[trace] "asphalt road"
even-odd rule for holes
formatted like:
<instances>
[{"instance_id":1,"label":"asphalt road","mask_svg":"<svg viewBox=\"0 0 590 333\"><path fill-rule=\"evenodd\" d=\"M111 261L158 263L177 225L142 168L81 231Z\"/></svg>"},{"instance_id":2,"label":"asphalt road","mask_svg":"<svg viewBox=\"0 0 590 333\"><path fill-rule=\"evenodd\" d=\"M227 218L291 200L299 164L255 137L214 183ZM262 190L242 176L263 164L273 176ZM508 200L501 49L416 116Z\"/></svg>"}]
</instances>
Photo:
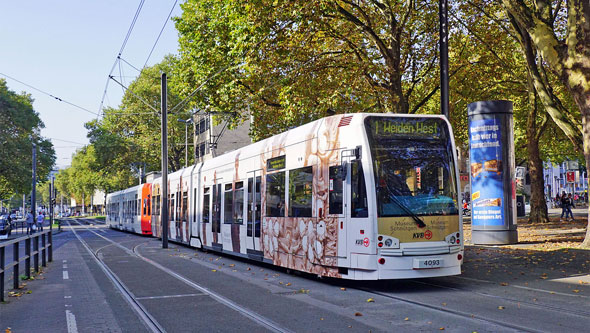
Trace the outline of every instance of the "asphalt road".
<instances>
[{"instance_id":1,"label":"asphalt road","mask_svg":"<svg viewBox=\"0 0 590 333\"><path fill-rule=\"evenodd\" d=\"M53 261L38 280L28 282L26 290L31 291L0 305L0 330L9 327L14 331L65 332L217 331L222 332L244 331L321 332L346 331L356 332L383 331L410 332L420 331L493 332L527 331L536 332L586 331L590 325L590 251L578 250L543 252L467 246L463 275L443 278L370 282L362 282L321 279L305 274L291 274L284 270L250 261L199 251L170 243L170 249L162 249L158 240L107 229L102 225L77 224L70 220L73 227L55 236L57 245Z\"/></svg>"}]
</instances>

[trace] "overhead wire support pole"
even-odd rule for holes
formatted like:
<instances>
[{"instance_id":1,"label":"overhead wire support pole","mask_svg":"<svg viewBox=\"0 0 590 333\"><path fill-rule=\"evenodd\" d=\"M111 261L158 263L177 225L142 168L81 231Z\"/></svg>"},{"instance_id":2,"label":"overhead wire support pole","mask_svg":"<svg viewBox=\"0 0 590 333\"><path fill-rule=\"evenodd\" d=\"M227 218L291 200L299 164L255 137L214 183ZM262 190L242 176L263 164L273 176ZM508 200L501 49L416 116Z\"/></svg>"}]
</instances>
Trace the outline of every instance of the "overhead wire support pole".
<instances>
[{"instance_id":1,"label":"overhead wire support pole","mask_svg":"<svg viewBox=\"0 0 590 333\"><path fill-rule=\"evenodd\" d=\"M167 176L168 170L168 158L167 135L167 80L166 73L162 73L161 76L161 159L162 178L161 191L161 207L162 243L162 248L168 248L168 216L169 218L168 209L168 180Z\"/></svg>"},{"instance_id":2,"label":"overhead wire support pole","mask_svg":"<svg viewBox=\"0 0 590 333\"><path fill-rule=\"evenodd\" d=\"M441 95L440 97L442 114L449 120L449 75L448 52L448 0L439 0L439 42L440 64L440 79Z\"/></svg>"}]
</instances>

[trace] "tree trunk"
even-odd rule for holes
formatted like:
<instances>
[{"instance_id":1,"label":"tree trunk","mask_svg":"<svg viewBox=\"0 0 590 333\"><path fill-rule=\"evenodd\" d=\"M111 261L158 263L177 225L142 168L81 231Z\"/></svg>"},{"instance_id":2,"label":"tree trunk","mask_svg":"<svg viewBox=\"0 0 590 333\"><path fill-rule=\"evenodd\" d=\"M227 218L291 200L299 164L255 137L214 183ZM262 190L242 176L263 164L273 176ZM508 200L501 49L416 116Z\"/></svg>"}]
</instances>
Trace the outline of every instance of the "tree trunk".
<instances>
[{"instance_id":1,"label":"tree trunk","mask_svg":"<svg viewBox=\"0 0 590 333\"><path fill-rule=\"evenodd\" d=\"M534 140L528 140L527 148L530 158L528 162L529 172L531 183L531 194L530 203L531 209L529 218L529 222L540 223L549 222L547 204L544 191L543 163L540 157L538 141Z\"/></svg>"}]
</instances>

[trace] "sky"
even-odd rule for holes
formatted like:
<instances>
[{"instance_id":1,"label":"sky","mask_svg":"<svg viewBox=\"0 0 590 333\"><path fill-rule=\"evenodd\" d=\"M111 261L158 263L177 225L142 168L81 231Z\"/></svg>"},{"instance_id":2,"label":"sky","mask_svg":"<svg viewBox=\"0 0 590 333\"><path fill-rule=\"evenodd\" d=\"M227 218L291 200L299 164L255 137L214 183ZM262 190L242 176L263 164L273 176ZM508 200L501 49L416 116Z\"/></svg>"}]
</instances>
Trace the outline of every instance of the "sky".
<instances>
[{"instance_id":1,"label":"sky","mask_svg":"<svg viewBox=\"0 0 590 333\"><path fill-rule=\"evenodd\" d=\"M98 117L82 108L98 114L108 80L103 106L118 107L123 94L123 88L108 77L142 0L109 0L91 1L69 0L52 1L42 0L11 1L0 1L0 76L6 80L9 89L18 93L25 92L31 94L34 100L33 106L45 125L41 132L42 136L52 141L56 152L56 168L63 168L70 165L72 154L88 142L87 133L83 123ZM168 21L157 44L156 40L173 6L172 17L181 15L180 5L173 0L145 0L120 57L125 61L118 62L112 74L122 81L126 87L139 73L133 67L142 69L154 44L155 48L146 66L153 65L161 61L166 54L178 54L178 37L172 20ZM43 93L50 94L67 102L61 102Z\"/></svg>"}]
</instances>

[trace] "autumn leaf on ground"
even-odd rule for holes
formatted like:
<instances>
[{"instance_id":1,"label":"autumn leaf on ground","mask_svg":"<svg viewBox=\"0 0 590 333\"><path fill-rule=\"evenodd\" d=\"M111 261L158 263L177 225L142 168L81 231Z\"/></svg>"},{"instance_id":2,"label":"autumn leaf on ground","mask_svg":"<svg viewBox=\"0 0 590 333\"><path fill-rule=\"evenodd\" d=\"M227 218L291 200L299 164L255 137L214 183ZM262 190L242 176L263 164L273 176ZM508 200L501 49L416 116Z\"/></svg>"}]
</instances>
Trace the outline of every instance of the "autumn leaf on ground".
<instances>
[{"instance_id":1,"label":"autumn leaf on ground","mask_svg":"<svg viewBox=\"0 0 590 333\"><path fill-rule=\"evenodd\" d=\"M573 290L572 291L572 292L577 293L581 292L579 291L581 290L575 289Z\"/></svg>"},{"instance_id":2,"label":"autumn leaf on ground","mask_svg":"<svg viewBox=\"0 0 590 333\"><path fill-rule=\"evenodd\" d=\"M236 265L234 264L230 264L229 267L234 267Z\"/></svg>"},{"instance_id":3,"label":"autumn leaf on ground","mask_svg":"<svg viewBox=\"0 0 590 333\"><path fill-rule=\"evenodd\" d=\"M345 291L346 291L346 288L340 288L340 290Z\"/></svg>"},{"instance_id":4,"label":"autumn leaf on ground","mask_svg":"<svg viewBox=\"0 0 590 333\"><path fill-rule=\"evenodd\" d=\"M217 270L215 269L210 270L213 272L217 272Z\"/></svg>"},{"instance_id":5,"label":"autumn leaf on ground","mask_svg":"<svg viewBox=\"0 0 590 333\"><path fill-rule=\"evenodd\" d=\"M409 318L407 317L403 319L405 320L403 321L409 321Z\"/></svg>"},{"instance_id":6,"label":"autumn leaf on ground","mask_svg":"<svg viewBox=\"0 0 590 333\"><path fill-rule=\"evenodd\" d=\"M251 269L249 266L246 270L250 271Z\"/></svg>"},{"instance_id":7,"label":"autumn leaf on ground","mask_svg":"<svg viewBox=\"0 0 590 333\"><path fill-rule=\"evenodd\" d=\"M501 286L508 286L508 283L504 282L500 283Z\"/></svg>"},{"instance_id":8,"label":"autumn leaf on ground","mask_svg":"<svg viewBox=\"0 0 590 333\"><path fill-rule=\"evenodd\" d=\"M286 284L286 286L290 286L292 284L290 282Z\"/></svg>"},{"instance_id":9,"label":"autumn leaf on ground","mask_svg":"<svg viewBox=\"0 0 590 333\"><path fill-rule=\"evenodd\" d=\"M503 306L498 306L498 309L501 310L505 309L505 307Z\"/></svg>"},{"instance_id":10,"label":"autumn leaf on ground","mask_svg":"<svg viewBox=\"0 0 590 333\"><path fill-rule=\"evenodd\" d=\"M374 302L376 301L372 298L370 298L366 300L368 301L366 302Z\"/></svg>"},{"instance_id":11,"label":"autumn leaf on ground","mask_svg":"<svg viewBox=\"0 0 590 333\"><path fill-rule=\"evenodd\" d=\"M357 312L353 315L358 316L363 316L362 313L358 312Z\"/></svg>"}]
</instances>

